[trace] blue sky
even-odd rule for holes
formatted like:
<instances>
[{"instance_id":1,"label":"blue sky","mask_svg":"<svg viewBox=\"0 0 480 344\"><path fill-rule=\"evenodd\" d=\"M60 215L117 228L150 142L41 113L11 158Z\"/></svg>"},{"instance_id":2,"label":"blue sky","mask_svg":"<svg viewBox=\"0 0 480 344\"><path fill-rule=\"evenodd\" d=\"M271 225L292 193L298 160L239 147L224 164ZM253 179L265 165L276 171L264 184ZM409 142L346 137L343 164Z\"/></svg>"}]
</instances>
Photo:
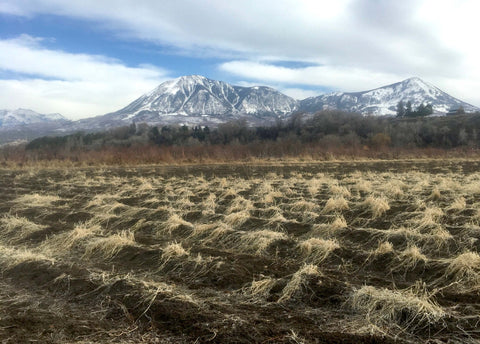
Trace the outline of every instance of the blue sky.
<instances>
[{"instance_id":1,"label":"blue sky","mask_svg":"<svg viewBox=\"0 0 480 344\"><path fill-rule=\"evenodd\" d=\"M406 0L402 1L380 0L229 0L182 0L170 1L138 0L134 1L94 0L73 1L55 0L0 0L0 109L28 108L43 113L57 112L74 119L98 115L117 110L164 81L184 75L197 74L239 85L268 85L298 99L333 91L361 91L396 82L412 76L418 76L456 97L480 106L480 67L478 63L480 52L476 45L476 16L480 7L475 0ZM461 25L451 23L461 17Z\"/></svg>"}]
</instances>

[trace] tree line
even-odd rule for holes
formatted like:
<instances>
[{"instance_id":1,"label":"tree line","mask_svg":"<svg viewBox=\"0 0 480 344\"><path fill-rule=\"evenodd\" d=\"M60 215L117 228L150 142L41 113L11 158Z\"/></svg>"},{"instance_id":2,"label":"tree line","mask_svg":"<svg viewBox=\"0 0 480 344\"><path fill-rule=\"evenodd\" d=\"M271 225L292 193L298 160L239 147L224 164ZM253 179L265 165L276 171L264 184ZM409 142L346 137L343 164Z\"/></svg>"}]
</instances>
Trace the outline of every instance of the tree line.
<instances>
[{"instance_id":1,"label":"tree line","mask_svg":"<svg viewBox=\"0 0 480 344\"><path fill-rule=\"evenodd\" d=\"M446 149L464 146L474 148L480 148L480 116L474 114L438 117L410 116L391 117L385 116L367 116L334 110L326 110L312 115L296 114L284 121L277 121L276 125L268 126L249 127L244 119L221 124L214 128L206 126L180 126L176 125L160 126L151 126L136 123L102 132L90 133L80 132L66 136L37 138L26 145L26 151L47 151L54 154L64 151L85 150L97 150L107 147L155 146L162 147L187 147L258 145L260 148L267 143L282 145L301 144L317 145L326 149L342 146L351 148L374 149L389 147L406 148L439 148ZM417 108L417 112L429 106Z\"/></svg>"},{"instance_id":2,"label":"tree line","mask_svg":"<svg viewBox=\"0 0 480 344\"><path fill-rule=\"evenodd\" d=\"M396 112L397 117L424 117L433 114L433 108L432 104L427 104L426 106L423 102L415 109L412 108L412 105L411 101L407 101L405 104L402 100L397 103Z\"/></svg>"}]
</instances>

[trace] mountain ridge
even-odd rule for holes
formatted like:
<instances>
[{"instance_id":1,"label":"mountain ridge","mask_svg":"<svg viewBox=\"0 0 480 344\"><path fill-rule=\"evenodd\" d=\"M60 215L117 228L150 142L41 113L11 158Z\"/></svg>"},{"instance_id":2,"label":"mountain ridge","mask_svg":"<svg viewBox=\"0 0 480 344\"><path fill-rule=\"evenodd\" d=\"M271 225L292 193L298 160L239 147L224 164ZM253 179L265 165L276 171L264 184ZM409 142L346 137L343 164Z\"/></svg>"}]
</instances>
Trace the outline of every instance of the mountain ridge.
<instances>
[{"instance_id":1,"label":"mountain ridge","mask_svg":"<svg viewBox=\"0 0 480 344\"><path fill-rule=\"evenodd\" d=\"M94 117L71 121L58 114L43 115L27 109L7 110L0 110L0 130L6 138L6 131L15 131L27 138L44 135L55 135L82 130L87 131L106 130L115 127L144 122L150 125L164 125L215 126L228 121L242 119L252 126L273 124L279 119L284 119L295 113L313 113L328 109L336 109L344 111L378 115L394 115L399 101L411 101L413 109L422 104L432 104L435 113L445 113L454 108L462 107L468 112L480 111L479 108L455 98L417 77L409 78L399 82L365 91L355 92L335 92L301 100L297 100L267 86L254 86L250 87L238 86L197 75L189 75L166 81L117 111Z\"/></svg>"},{"instance_id":2,"label":"mountain ridge","mask_svg":"<svg viewBox=\"0 0 480 344\"><path fill-rule=\"evenodd\" d=\"M59 113L46 114L42 114L29 109L19 108L14 110L4 109L0 109L0 128L11 128L25 125L29 125L33 124L51 122L71 122Z\"/></svg>"},{"instance_id":3,"label":"mountain ridge","mask_svg":"<svg viewBox=\"0 0 480 344\"><path fill-rule=\"evenodd\" d=\"M417 77L412 77L402 81L365 91L353 92L338 92L322 95L315 97L310 97L300 101L300 107L306 111L311 110L318 111L326 109L335 109L354 112L358 112L363 114L386 115L396 115L396 105L401 101L405 103L410 101L415 108L422 104L432 104L435 113L447 113L450 109L462 106L466 111L471 112L479 111L480 108L453 97L433 85L428 83Z\"/></svg>"}]
</instances>

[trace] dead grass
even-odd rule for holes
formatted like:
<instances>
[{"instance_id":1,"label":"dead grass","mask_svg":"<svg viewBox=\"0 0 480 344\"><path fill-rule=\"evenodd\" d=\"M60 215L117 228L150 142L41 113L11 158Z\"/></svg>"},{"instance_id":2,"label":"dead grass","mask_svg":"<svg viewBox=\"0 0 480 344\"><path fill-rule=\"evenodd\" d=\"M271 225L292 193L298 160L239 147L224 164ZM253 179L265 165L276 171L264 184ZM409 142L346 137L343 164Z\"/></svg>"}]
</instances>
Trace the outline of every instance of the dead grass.
<instances>
[{"instance_id":1,"label":"dead grass","mask_svg":"<svg viewBox=\"0 0 480 344\"><path fill-rule=\"evenodd\" d=\"M349 209L349 207L348 203L343 196L336 196L338 197L330 198L328 199L322 211L322 213L341 212L341 211Z\"/></svg>"},{"instance_id":2,"label":"dead grass","mask_svg":"<svg viewBox=\"0 0 480 344\"><path fill-rule=\"evenodd\" d=\"M318 206L316 203L303 199L299 200L297 200L293 203L292 203L290 207L291 211L296 211L294 212L303 211L312 211L318 208Z\"/></svg>"},{"instance_id":3,"label":"dead grass","mask_svg":"<svg viewBox=\"0 0 480 344\"><path fill-rule=\"evenodd\" d=\"M163 225L163 229L166 233L171 234L175 230L180 229L178 228L184 227L188 229L192 229L194 228L193 224L183 219L177 214L172 214L168 219ZM161 233L157 233L158 235L162 235L163 233L159 232Z\"/></svg>"},{"instance_id":4,"label":"dead grass","mask_svg":"<svg viewBox=\"0 0 480 344\"><path fill-rule=\"evenodd\" d=\"M372 218L376 218L381 216L387 211L391 208L390 207L387 199L380 197L368 196L362 204L362 206L368 209L372 216Z\"/></svg>"},{"instance_id":5,"label":"dead grass","mask_svg":"<svg viewBox=\"0 0 480 344\"><path fill-rule=\"evenodd\" d=\"M394 251L393 245L389 242L387 241L383 241L385 242L379 242L378 247L373 251L373 255L375 255L376 256L390 253Z\"/></svg>"},{"instance_id":6,"label":"dead grass","mask_svg":"<svg viewBox=\"0 0 480 344\"><path fill-rule=\"evenodd\" d=\"M354 310L364 315L368 321L380 326L389 327L396 324L410 331L418 328L422 328L439 322L446 316L446 312L433 300L433 293L429 293L424 284L417 283L414 287L402 290L391 290L383 288L377 288L373 286L365 286L355 290L352 294L350 300L351 305Z\"/></svg>"},{"instance_id":7,"label":"dead grass","mask_svg":"<svg viewBox=\"0 0 480 344\"><path fill-rule=\"evenodd\" d=\"M90 259L94 254L98 254L107 259L111 259L119 253L121 249L127 246L136 246L136 244L133 233L129 231L121 231L121 232L111 235L107 237L99 238L95 238L87 243L83 257L85 259Z\"/></svg>"},{"instance_id":8,"label":"dead grass","mask_svg":"<svg viewBox=\"0 0 480 344\"><path fill-rule=\"evenodd\" d=\"M254 252L257 254L264 254L269 246L275 242L281 240L285 240L289 237L284 233L274 231L270 230L260 230L256 231L246 232L242 233L238 241L238 248L244 252Z\"/></svg>"},{"instance_id":9,"label":"dead grass","mask_svg":"<svg viewBox=\"0 0 480 344\"><path fill-rule=\"evenodd\" d=\"M228 225L237 228L241 226L250 218L250 214L248 210L243 210L229 214L228 215L224 217L224 222Z\"/></svg>"},{"instance_id":10,"label":"dead grass","mask_svg":"<svg viewBox=\"0 0 480 344\"><path fill-rule=\"evenodd\" d=\"M277 301L279 303L287 302L293 297L299 294L301 294L303 289L307 287L310 280L315 278L319 279L322 275L317 266L310 264L306 264L296 272L295 272L290 280L284 288L280 297Z\"/></svg>"},{"instance_id":11,"label":"dead grass","mask_svg":"<svg viewBox=\"0 0 480 344\"><path fill-rule=\"evenodd\" d=\"M27 207L50 207L53 203L61 200L62 199L58 196L54 195L41 195L37 193L33 194L30 194L21 196L15 199L14 202L22 206Z\"/></svg>"},{"instance_id":12,"label":"dead grass","mask_svg":"<svg viewBox=\"0 0 480 344\"><path fill-rule=\"evenodd\" d=\"M5 269L11 268L22 263L27 262L44 262L52 265L57 261L53 258L37 250L33 250L25 248L17 248L0 245L0 259Z\"/></svg>"},{"instance_id":13,"label":"dead grass","mask_svg":"<svg viewBox=\"0 0 480 344\"><path fill-rule=\"evenodd\" d=\"M411 244L397 256L398 263L391 269L395 271L399 269L404 269L405 271L412 270L421 262L426 263L428 259L415 244Z\"/></svg>"},{"instance_id":14,"label":"dead grass","mask_svg":"<svg viewBox=\"0 0 480 344\"><path fill-rule=\"evenodd\" d=\"M181 243L173 242L164 247L163 249L161 257L161 266L163 266L173 259L179 259L177 258L187 257L190 255L189 251L184 248L183 247Z\"/></svg>"},{"instance_id":15,"label":"dead grass","mask_svg":"<svg viewBox=\"0 0 480 344\"><path fill-rule=\"evenodd\" d=\"M102 229L100 225L92 223L91 221L77 223L72 230L64 233L59 234L47 239L41 246L43 250L52 252L57 253L63 253L69 250L80 242L85 241L89 238L102 233Z\"/></svg>"},{"instance_id":16,"label":"dead grass","mask_svg":"<svg viewBox=\"0 0 480 344\"><path fill-rule=\"evenodd\" d=\"M460 196L460 197L455 198L451 205L446 209L458 212L463 210L466 209L467 206L466 201L464 197Z\"/></svg>"},{"instance_id":17,"label":"dead grass","mask_svg":"<svg viewBox=\"0 0 480 344\"><path fill-rule=\"evenodd\" d=\"M261 299L263 300L269 297L271 289L273 288L277 281L275 278L270 277L266 277L259 280L253 280L249 286L243 289L243 293L248 296L250 296L256 299Z\"/></svg>"},{"instance_id":18,"label":"dead grass","mask_svg":"<svg viewBox=\"0 0 480 344\"><path fill-rule=\"evenodd\" d=\"M203 201L202 204L203 210L202 208L202 213L205 215L213 215L215 214L215 210L217 206L217 198L215 194L214 193L210 193Z\"/></svg>"},{"instance_id":19,"label":"dead grass","mask_svg":"<svg viewBox=\"0 0 480 344\"><path fill-rule=\"evenodd\" d=\"M0 234L0 237L4 240L8 242L13 242L24 239L30 235L34 233L42 230L46 228L46 226L35 223L31 221L24 217L15 216L7 214L3 216L0 220L0 227L2 230Z\"/></svg>"},{"instance_id":20,"label":"dead grass","mask_svg":"<svg viewBox=\"0 0 480 344\"><path fill-rule=\"evenodd\" d=\"M338 241L329 239L325 240L326 239L314 238L310 238L299 243L298 246L304 257L306 261L315 264L320 264L336 249L340 248Z\"/></svg>"},{"instance_id":21,"label":"dead grass","mask_svg":"<svg viewBox=\"0 0 480 344\"><path fill-rule=\"evenodd\" d=\"M470 286L480 288L480 255L475 252L467 251L457 256L451 260L446 270L445 275L450 278L452 278L456 282Z\"/></svg>"},{"instance_id":22,"label":"dead grass","mask_svg":"<svg viewBox=\"0 0 480 344\"><path fill-rule=\"evenodd\" d=\"M228 208L227 207L226 213L229 214L242 211L249 211L254 209L253 202L250 200L248 200L241 196L237 196L232 202Z\"/></svg>"}]
</instances>

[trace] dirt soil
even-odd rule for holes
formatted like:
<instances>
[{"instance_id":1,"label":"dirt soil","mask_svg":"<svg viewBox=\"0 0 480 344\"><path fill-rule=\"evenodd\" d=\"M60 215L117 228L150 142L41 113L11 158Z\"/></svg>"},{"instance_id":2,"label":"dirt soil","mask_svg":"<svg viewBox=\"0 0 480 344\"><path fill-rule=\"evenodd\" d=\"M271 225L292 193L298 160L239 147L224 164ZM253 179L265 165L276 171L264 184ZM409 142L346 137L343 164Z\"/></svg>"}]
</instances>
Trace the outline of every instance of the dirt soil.
<instances>
[{"instance_id":1,"label":"dirt soil","mask_svg":"<svg viewBox=\"0 0 480 344\"><path fill-rule=\"evenodd\" d=\"M153 166L106 168L0 170L0 342L5 343L411 343L479 343L480 337L477 326L480 321L480 266L462 261L463 270L455 270L455 259L465 253L475 260L480 247L480 163L475 161L404 161L328 162L309 164ZM354 296L364 286L405 295L421 284L424 292L412 295L413 304L395 303L390 314L380 313L389 300L380 300L370 311L355 305Z\"/></svg>"}]
</instances>

